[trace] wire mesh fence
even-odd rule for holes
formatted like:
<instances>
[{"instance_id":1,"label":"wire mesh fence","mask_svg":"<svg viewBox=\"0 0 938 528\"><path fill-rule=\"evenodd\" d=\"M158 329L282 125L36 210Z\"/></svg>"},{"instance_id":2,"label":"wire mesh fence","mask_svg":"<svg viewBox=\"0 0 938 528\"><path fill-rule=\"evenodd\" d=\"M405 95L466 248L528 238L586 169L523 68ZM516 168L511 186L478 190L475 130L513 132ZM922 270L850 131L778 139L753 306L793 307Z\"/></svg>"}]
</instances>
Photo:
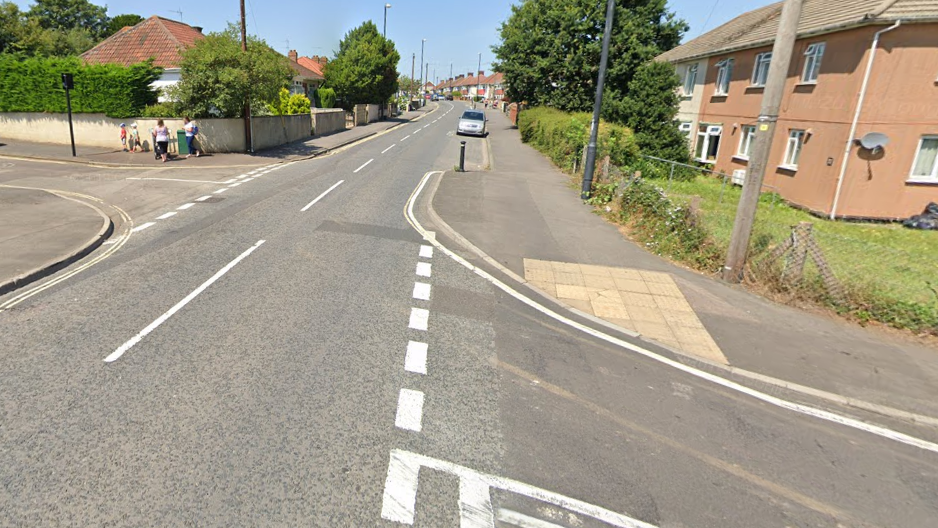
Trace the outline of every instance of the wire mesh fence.
<instances>
[{"instance_id":1,"label":"wire mesh fence","mask_svg":"<svg viewBox=\"0 0 938 528\"><path fill-rule=\"evenodd\" d=\"M819 218L787 204L772 186L764 186L757 211L749 253L748 279L784 293L826 303L856 316L922 332L938 334L938 233L911 230L896 224L842 222ZM673 206L662 214L665 222L699 224L710 243L696 246L710 253L708 258L698 260L698 264L716 273L728 247L742 190L741 178L703 168L646 156L635 168L603 167L607 187L613 188L616 203L644 203L621 199L631 189L651 185ZM670 247L664 235L647 231L645 244L650 249L663 251ZM676 255L694 261L695 255ZM684 239L692 235L679 233Z\"/></svg>"}]
</instances>

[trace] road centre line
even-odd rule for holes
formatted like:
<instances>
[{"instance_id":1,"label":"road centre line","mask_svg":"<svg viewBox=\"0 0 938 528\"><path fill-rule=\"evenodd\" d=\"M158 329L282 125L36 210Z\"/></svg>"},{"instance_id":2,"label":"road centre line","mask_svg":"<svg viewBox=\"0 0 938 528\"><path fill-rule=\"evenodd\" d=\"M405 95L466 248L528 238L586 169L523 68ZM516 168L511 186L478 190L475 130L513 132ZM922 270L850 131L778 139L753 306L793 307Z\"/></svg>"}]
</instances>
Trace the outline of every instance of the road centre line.
<instances>
[{"instance_id":1,"label":"road centre line","mask_svg":"<svg viewBox=\"0 0 938 528\"><path fill-rule=\"evenodd\" d=\"M429 311L425 309L416 308L412 308L409 323L409 328L417 330L427 331L428 327Z\"/></svg>"},{"instance_id":2,"label":"road centre line","mask_svg":"<svg viewBox=\"0 0 938 528\"><path fill-rule=\"evenodd\" d=\"M442 171L432 171L425 174L407 202L404 209L405 217L413 228L438 249L455 261L522 303L557 321L601 340L696 377L783 409L865 432L927 451L938 453L938 444L884 427L832 412L782 399L719 376L679 362L573 320L557 312L522 294L484 270L472 264L439 242L433 234L425 229L416 218L413 210L416 199L424 189L433 174L442 174Z\"/></svg>"},{"instance_id":3,"label":"road centre line","mask_svg":"<svg viewBox=\"0 0 938 528\"><path fill-rule=\"evenodd\" d=\"M395 424L399 428L416 432L420 432L422 428L422 412L425 398L423 392L407 389L401 389L399 396Z\"/></svg>"},{"instance_id":4,"label":"road centre line","mask_svg":"<svg viewBox=\"0 0 938 528\"><path fill-rule=\"evenodd\" d=\"M411 341L408 344L405 359L405 370L412 373L427 374L426 366L428 347L427 343Z\"/></svg>"},{"instance_id":5,"label":"road centre line","mask_svg":"<svg viewBox=\"0 0 938 528\"><path fill-rule=\"evenodd\" d=\"M172 178L149 178L129 177L125 180L150 181L166 181L177 182L194 183L217 184L225 184L229 182L224 182L201 180L178 179Z\"/></svg>"},{"instance_id":6,"label":"road centre line","mask_svg":"<svg viewBox=\"0 0 938 528\"><path fill-rule=\"evenodd\" d=\"M363 169L367 166L374 161L374 159L370 159L354 171L353 172L353 173L357 173Z\"/></svg>"},{"instance_id":7,"label":"road centre line","mask_svg":"<svg viewBox=\"0 0 938 528\"><path fill-rule=\"evenodd\" d=\"M171 317L240 262L263 244L266 240L261 240L226 265L179 302L151 323L140 332L122 345L104 359L105 362L110 363L115 361L139 342L150 333Z\"/></svg>"},{"instance_id":8,"label":"road centre line","mask_svg":"<svg viewBox=\"0 0 938 528\"><path fill-rule=\"evenodd\" d=\"M416 269L416 275L423 277L431 277L431 270L432 266L430 263L418 262Z\"/></svg>"},{"instance_id":9,"label":"road centre line","mask_svg":"<svg viewBox=\"0 0 938 528\"><path fill-rule=\"evenodd\" d=\"M417 282L414 287L412 297L419 300L429 301L431 292L431 284Z\"/></svg>"},{"instance_id":10,"label":"road centre line","mask_svg":"<svg viewBox=\"0 0 938 528\"><path fill-rule=\"evenodd\" d=\"M164 214L156 218L158 220L164 220L176 215L177 213L173 211Z\"/></svg>"},{"instance_id":11,"label":"road centre line","mask_svg":"<svg viewBox=\"0 0 938 528\"><path fill-rule=\"evenodd\" d=\"M236 181L236 178L233 178L226 181L220 183L224 184L228 184L232 183Z\"/></svg>"},{"instance_id":12,"label":"road centre line","mask_svg":"<svg viewBox=\"0 0 938 528\"><path fill-rule=\"evenodd\" d=\"M205 196L203 196L195 200L197 202L203 202L211 198L210 194Z\"/></svg>"},{"instance_id":13,"label":"road centre line","mask_svg":"<svg viewBox=\"0 0 938 528\"><path fill-rule=\"evenodd\" d=\"M213 194L220 194L225 192L229 189L227 187L225 188L219 189L213 192Z\"/></svg>"},{"instance_id":14,"label":"road centre line","mask_svg":"<svg viewBox=\"0 0 938 528\"><path fill-rule=\"evenodd\" d=\"M229 188L233 188L238 186L242 184L242 182L237 182L230 185L229 184Z\"/></svg>"},{"instance_id":15,"label":"road centre line","mask_svg":"<svg viewBox=\"0 0 938 528\"><path fill-rule=\"evenodd\" d=\"M421 245L419 256L423 258L432 258L433 254L433 247L428 245Z\"/></svg>"},{"instance_id":16,"label":"road centre line","mask_svg":"<svg viewBox=\"0 0 938 528\"><path fill-rule=\"evenodd\" d=\"M191 202L189 203L183 204L183 205L177 208L177 210L185 210L190 208L194 206L196 204Z\"/></svg>"},{"instance_id":17,"label":"road centre line","mask_svg":"<svg viewBox=\"0 0 938 528\"><path fill-rule=\"evenodd\" d=\"M305 212L311 207L323 198L333 190L344 182L344 180L341 180L321 194L311 202L301 209L301 212Z\"/></svg>"},{"instance_id":18,"label":"road centre line","mask_svg":"<svg viewBox=\"0 0 938 528\"><path fill-rule=\"evenodd\" d=\"M144 230L155 225L155 222L147 222L131 229L131 232L139 232Z\"/></svg>"},{"instance_id":19,"label":"road centre line","mask_svg":"<svg viewBox=\"0 0 938 528\"><path fill-rule=\"evenodd\" d=\"M407 140L409 138L413 136L411 135L407 135L407 136L401 139L401 141Z\"/></svg>"},{"instance_id":20,"label":"road centre line","mask_svg":"<svg viewBox=\"0 0 938 528\"><path fill-rule=\"evenodd\" d=\"M385 154L386 153L390 150L396 146L396 144L393 144L381 152L381 154Z\"/></svg>"}]
</instances>

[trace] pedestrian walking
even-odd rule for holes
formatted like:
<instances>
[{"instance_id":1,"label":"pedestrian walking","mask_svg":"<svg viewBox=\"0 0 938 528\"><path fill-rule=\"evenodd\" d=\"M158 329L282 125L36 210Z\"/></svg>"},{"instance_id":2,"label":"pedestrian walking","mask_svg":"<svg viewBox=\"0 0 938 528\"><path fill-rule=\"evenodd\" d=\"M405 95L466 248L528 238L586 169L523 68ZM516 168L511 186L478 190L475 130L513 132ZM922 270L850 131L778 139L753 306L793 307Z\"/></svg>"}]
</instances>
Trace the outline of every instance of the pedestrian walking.
<instances>
[{"instance_id":1,"label":"pedestrian walking","mask_svg":"<svg viewBox=\"0 0 938 528\"><path fill-rule=\"evenodd\" d=\"M158 119L156 127L153 132L154 142L157 147L157 151L161 157L164 164L167 160L167 156L169 137L170 133L168 127L165 126L163 119Z\"/></svg>"},{"instance_id":2,"label":"pedestrian walking","mask_svg":"<svg viewBox=\"0 0 938 528\"><path fill-rule=\"evenodd\" d=\"M194 151L198 158L202 153L194 147L194 142L195 138L198 134L198 127L187 115L184 119L184 128L187 145L189 154L185 157L189 158Z\"/></svg>"},{"instance_id":3,"label":"pedestrian walking","mask_svg":"<svg viewBox=\"0 0 938 528\"><path fill-rule=\"evenodd\" d=\"M125 123L120 123L120 139L123 151L126 152L128 151L127 144L128 137Z\"/></svg>"},{"instance_id":4,"label":"pedestrian walking","mask_svg":"<svg viewBox=\"0 0 938 528\"><path fill-rule=\"evenodd\" d=\"M131 153L136 153L136 148L140 146L140 140L136 122L131 125L130 140L129 138L130 149Z\"/></svg>"}]
</instances>

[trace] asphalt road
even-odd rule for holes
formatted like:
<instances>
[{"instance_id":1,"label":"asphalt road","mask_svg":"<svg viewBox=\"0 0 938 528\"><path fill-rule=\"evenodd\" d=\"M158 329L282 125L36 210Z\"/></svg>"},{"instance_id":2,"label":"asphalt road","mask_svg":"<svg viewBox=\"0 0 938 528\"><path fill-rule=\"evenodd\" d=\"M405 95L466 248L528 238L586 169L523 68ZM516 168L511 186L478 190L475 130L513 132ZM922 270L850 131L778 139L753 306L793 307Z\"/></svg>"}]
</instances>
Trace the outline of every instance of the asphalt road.
<instances>
[{"instance_id":1,"label":"asphalt road","mask_svg":"<svg viewBox=\"0 0 938 528\"><path fill-rule=\"evenodd\" d=\"M560 323L511 296L426 242L404 216L405 205L428 171L451 169L459 152L453 134L460 104L445 103L426 117L330 156L253 173L229 184L195 189L179 181L178 203L134 216L135 231L108 258L0 313L0 526L402 526L401 522L427 527L523 526L796 527L938 526L938 453L769 404L632 353Z\"/></svg>"}]
</instances>

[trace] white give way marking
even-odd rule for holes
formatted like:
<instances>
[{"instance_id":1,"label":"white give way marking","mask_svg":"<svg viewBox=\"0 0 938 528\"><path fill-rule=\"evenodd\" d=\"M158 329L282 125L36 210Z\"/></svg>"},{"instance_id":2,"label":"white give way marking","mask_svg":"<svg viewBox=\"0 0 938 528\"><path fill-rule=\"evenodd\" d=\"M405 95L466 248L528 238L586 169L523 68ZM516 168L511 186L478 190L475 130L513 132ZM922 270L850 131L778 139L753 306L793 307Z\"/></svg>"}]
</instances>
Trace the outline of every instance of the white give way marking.
<instances>
[{"instance_id":1,"label":"white give way marking","mask_svg":"<svg viewBox=\"0 0 938 528\"><path fill-rule=\"evenodd\" d=\"M520 495L592 518L618 528L655 528L654 526L612 511L510 479L481 473L471 469L448 462L401 450L393 450L390 455L389 467L383 496L382 517L389 521L412 525L415 519L418 476L421 467L450 474L459 477L459 494L460 528L495 528L495 514L491 500L491 489L496 489Z\"/></svg>"}]
</instances>

